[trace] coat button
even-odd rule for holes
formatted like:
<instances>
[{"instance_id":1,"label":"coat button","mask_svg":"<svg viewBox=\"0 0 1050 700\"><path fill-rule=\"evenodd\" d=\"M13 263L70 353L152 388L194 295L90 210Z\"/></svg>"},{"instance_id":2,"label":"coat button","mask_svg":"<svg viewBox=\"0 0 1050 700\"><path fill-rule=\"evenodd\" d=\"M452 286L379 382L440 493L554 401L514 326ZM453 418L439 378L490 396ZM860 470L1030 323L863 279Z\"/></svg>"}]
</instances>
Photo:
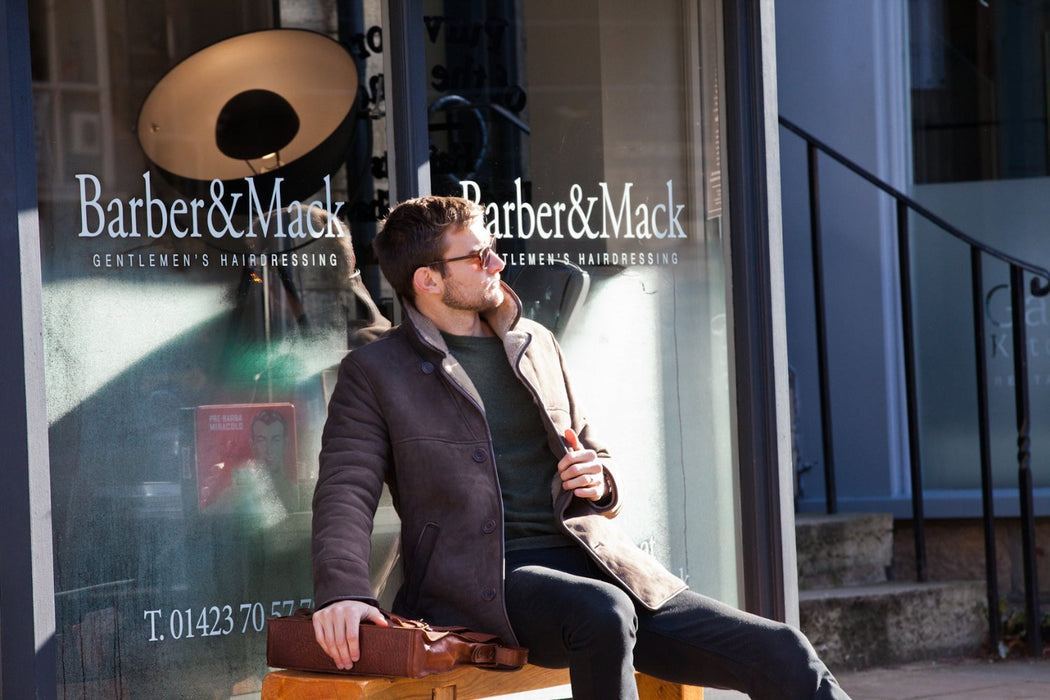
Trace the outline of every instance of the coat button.
<instances>
[{"instance_id":1,"label":"coat button","mask_svg":"<svg viewBox=\"0 0 1050 700\"><path fill-rule=\"evenodd\" d=\"M490 587L483 590L482 595L483 600L487 601L491 601L495 599L496 595L495 589Z\"/></svg>"},{"instance_id":2,"label":"coat button","mask_svg":"<svg viewBox=\"0 0 1050 700\"><path fill-rule=\"evenodd\" d=\"M494 519L490 519L485 521L482 527L482 531L486 534L490 534L494 532L496 528L496 522Z\"/></svg>"},{"instance_id":3,"label":"coat button","mask_svg":"<svg viewBox=\"0 0 1050 700\"><path fill-rule=\"evenodd\" d=\"M428 361L424 361L421 365L421 371L425 374L432 374L435 370L434 364Z\"/></svg>"},{"instance_id":4,"label":"coat button","mask_svg":"<svg viewBox=\"0 0 1050 700\"><path fill-rule=\"evenodd\" d=\"M472 453L472 458L475 462L480 463L486 461L487 457L487 453L483 448L478 448Z\"/></svg>"}]
</instances>

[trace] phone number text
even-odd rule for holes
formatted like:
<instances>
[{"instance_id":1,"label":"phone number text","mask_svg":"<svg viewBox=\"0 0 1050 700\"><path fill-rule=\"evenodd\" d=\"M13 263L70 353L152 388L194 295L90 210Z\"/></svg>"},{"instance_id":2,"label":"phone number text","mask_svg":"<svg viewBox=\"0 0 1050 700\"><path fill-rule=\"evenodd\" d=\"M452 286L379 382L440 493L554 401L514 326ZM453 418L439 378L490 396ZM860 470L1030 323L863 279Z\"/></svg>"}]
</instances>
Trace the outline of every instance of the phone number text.
<instances>
[{"instance_id":1,"label":"phone number text","mask_svg":"<svg viewBox=\"0 0 1050 700\"><path fill-rule=\"evenodd\" d=\"M240 634L260 633L264 630L266 617L290 616L297 608L308 608L312 606L312 598L271 601L268 607L261 602L214 605L173 609L169 611L162 609L143 610L143 619L148 629L148 642L159 642Z\"/></svg>"}]
</instances>

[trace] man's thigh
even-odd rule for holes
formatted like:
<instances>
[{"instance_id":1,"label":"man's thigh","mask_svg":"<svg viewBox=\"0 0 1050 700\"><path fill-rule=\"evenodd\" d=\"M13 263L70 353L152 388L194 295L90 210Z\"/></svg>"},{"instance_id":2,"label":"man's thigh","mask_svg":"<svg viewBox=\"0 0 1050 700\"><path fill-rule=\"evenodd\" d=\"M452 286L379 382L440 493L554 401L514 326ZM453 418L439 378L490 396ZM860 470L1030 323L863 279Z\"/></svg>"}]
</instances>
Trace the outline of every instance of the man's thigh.
<instances>
[{"instance_id":1,"label":"man's thigh","mask_svg":"<svg viewBox=\"0 0 1050 700\"><path fill-rule=\"evenodd\" d=\"M530 662L548 666L563 667L568 664L570 656L585 650L608 654L627 655L635 640L636 618L634 603L627 594L618 587L595 575L600 573L591 565L585 553L569 548L531 551L524 556L509 553L505 592L508 615L520 643L530 649Z\"/></svg>"}]
</instances>

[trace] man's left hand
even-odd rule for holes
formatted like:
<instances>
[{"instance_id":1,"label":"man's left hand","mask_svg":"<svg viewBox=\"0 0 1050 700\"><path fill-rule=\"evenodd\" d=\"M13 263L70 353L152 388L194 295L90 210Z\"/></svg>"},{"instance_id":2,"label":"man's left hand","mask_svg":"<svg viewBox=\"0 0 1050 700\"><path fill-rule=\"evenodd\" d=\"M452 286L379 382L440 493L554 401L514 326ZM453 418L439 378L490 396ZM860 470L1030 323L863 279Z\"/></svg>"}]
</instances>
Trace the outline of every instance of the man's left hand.
<instances>
[{"instance_id":1,"label":"man's left hand","mask_svg":"<svg viewBox=\"0 0 1050 700\"><path fill-rule=\"evenodd\" d=\"M606 485L603 466L597 459L596 451L589 449L571 450L558 462L558 469L562 482L563 489L572 491L577 497L593 501L601 500L606 494Z\"/></svg>"}]
</instances>

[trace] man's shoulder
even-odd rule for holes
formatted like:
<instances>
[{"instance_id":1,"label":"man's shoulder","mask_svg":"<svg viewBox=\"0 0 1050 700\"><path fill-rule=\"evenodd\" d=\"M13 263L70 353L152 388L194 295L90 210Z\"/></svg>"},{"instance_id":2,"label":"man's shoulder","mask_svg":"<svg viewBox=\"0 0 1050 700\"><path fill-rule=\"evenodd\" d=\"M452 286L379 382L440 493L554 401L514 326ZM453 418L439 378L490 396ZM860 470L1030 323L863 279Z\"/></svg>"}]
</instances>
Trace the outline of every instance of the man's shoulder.
<instances>
[{"instance_id":1,"label":"man's shoulder","mask_svg":"<svg viewBox=\"0 0 1050 700\"><path fill-rule=\"evenodd\" d=\"M402 325L397 325L387 330L371 341L350 351L344 358L344 362L348 361L368 364L388 358L393 353L398 353L412 350L406 331Z\"/></svg>"}]
</instances>

